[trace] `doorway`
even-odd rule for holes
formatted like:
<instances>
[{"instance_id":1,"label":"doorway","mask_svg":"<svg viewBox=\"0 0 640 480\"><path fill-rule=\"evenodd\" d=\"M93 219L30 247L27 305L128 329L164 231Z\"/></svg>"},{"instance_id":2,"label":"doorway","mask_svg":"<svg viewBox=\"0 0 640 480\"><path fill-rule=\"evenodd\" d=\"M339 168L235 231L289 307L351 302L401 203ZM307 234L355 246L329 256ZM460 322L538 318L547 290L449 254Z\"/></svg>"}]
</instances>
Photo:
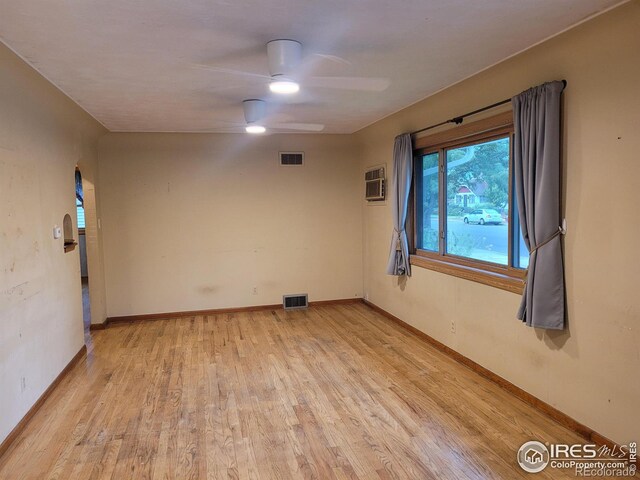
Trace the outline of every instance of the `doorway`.
<instances>
[{"instance_id":1,"label":"doorway","mask_svg":"<svg viewBox=\"0 0 640 480\"><path fill-rule=\"evenodd\" d=\"M78 234L78 239L80 259L80 273L82 290L83 321L85 336L89 334L91 319L91 309L89 291L89 278L87 256L86 227L84 204L84 194L82 182L82 176L80 170L76 167L75 174L75 185L76 207Z\"/></svg>"}]
</instances>

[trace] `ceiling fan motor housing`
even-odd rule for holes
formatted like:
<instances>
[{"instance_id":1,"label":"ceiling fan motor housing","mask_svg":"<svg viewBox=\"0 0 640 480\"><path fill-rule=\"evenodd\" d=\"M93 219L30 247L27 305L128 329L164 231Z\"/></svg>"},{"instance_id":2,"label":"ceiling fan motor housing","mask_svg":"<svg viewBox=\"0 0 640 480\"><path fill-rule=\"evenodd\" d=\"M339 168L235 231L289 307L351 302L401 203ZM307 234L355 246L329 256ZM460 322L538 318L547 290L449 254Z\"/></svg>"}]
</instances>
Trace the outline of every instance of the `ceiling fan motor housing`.
<instances>
[{"instance_id":1,"label":"ceiling fan motor housing","mask_svg":"<svg viewBox=\"0 0 640 480\"><path fill-rule=\"evenodd\" d=\"M263 100L257 99L249 99L243 101L243 108L245 119L248 124L252 124L256 123L260 121L265 117L266 111L266 104Z\"/></svg>"},{"instance_id":2,"label":"ceiling fan motor housing","mask_svg":"<svg viewBox=\"0 0 640 480\"><path fill-rule=\"evenodd\" d=\"M294 40L286 39L279 39L267 42L268 68L271 76L283 76L289 78L293 76L302 59L302 47L301 43Z\"/></svg>"}]
</instances>

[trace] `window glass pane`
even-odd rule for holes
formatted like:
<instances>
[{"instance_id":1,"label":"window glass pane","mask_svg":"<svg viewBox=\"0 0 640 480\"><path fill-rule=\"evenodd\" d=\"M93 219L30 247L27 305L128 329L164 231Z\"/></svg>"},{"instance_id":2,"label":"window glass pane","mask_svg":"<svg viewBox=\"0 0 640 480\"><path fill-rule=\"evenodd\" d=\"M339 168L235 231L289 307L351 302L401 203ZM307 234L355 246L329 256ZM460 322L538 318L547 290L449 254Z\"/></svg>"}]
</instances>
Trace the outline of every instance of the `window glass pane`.
<instances>
[{"instance_id":1,"label":"window glass pane","mask_svg":"<svg viewBox=\"0 0 640 480\"><path fill-rule=\"evenodd\" d=\"M511 207L513 210L513 228L514 230L512 238L513 245L512 256L513 267L525 269L528 268L529 258L528 250L525 244L519 219L519 215L516 203L515 195L514 195L511 203ZM515 185L513 187L515 190Z\"/></svg>"},{"instance_id":2,"label":"window glass pane","mask_svg":"<svg viewBox=\"0 0 640 480\"><path fill-rule=\"evenodd\" d=\"M438 190L438 153L431 153L422 157L422 175L420 180L420 186L418 208L418 248L437 252L439 249L439 243L438 238L439 226L438 215L439 211Z\"/></svg>"},{"instance_id":3,"label":"window glass pane","mask_svg":"<svg viewBox=\"0 0 640 480\"><path fill-rule=\"evenodd\" d=\"M514 258L514 262L518 262L513 266L524 269L528 268L529 262L529 254L522 235L522 231L519 229L518 233L519 249L519 258Z\"/></svg>"},{"instance_id":4,"label":"window glass pane","mask_svg":"<svg viewBox=\"0 0 640 480\"><path fill-rule=\"evenodd\" d=\"M85 220L84 209L81 203L78 199L76 199L77 217L77 224L78 228L85 228Z\"/></svg>"},{"instance_id":5,"label":"window glass pane","mask_svg":"<svg viewBox=\"0 0 640 480\"><path fill-rule=\"evenodd\" d=\"M473 145L446 150L447 173L446 177L447 189L446 220L447 232L446 253L504 265L508 264L509 229L507 220L509 211L509 137Z\"/></svg>"}]
</instances>

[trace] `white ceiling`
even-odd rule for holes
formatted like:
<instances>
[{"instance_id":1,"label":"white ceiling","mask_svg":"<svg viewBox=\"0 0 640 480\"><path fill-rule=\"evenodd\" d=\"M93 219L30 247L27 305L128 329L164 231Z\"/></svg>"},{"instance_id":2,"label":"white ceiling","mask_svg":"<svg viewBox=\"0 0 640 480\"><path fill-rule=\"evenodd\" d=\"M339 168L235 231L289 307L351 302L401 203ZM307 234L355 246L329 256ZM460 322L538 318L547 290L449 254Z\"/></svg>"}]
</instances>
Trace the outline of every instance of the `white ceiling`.
<instances>
[{"instance_id":1,"label":"white ceiling","mask_svg":"<svg viewBox=\"0 0 640 480\"><path fill-rule=\"evenodd\" d=\"M315 58L313 75L381 77L391 82L384 92L360 92L307 86L292 99L275 105L273 112L278 122L324 123L326 133L350 133L415 102L619 2L615 0L203 0L0 0L0 39L111 131L234 131L227 122L243 122L241 100L248 98L271 99L266 83L257 77L234 75L196 67L203 63L225 68L268 74L265 43L275 38L290 38L302 41L305 53L336 55L349 63Z\"/></svg>"}]
</instances>

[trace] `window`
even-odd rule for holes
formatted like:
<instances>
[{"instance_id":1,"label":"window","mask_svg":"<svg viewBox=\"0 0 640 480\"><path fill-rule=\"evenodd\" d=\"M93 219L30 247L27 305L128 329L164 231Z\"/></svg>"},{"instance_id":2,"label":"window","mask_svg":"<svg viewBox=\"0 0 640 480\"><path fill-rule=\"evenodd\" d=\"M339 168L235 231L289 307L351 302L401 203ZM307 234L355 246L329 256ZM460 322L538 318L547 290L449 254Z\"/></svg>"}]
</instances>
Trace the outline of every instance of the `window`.
<instances>
[{"instance_id":1,"label":"window","mask_svg":"<svg viewBox=\"0 0 640 480\"><path fill-rule=\"evenodd\" d=\"M76 199L77 219L77 223L78 229L82 230L85 229L85 217L84 208L82 203L77 197Z\"/></svg>"},{"instance_id":2,"label":"window","mask_svg":"<svg viewBox=\"0 0 640 480\"><path fill-rule=\"evenodd\" d=\"M528 253L521 235L512 183L512 144L513 132L511 111L500 115L416 140L414 185L415 215L414 254L411 259L412 264L425 267L516 292L522 291L525 269L528 265Z\"/></svg>"}]
</instances>

